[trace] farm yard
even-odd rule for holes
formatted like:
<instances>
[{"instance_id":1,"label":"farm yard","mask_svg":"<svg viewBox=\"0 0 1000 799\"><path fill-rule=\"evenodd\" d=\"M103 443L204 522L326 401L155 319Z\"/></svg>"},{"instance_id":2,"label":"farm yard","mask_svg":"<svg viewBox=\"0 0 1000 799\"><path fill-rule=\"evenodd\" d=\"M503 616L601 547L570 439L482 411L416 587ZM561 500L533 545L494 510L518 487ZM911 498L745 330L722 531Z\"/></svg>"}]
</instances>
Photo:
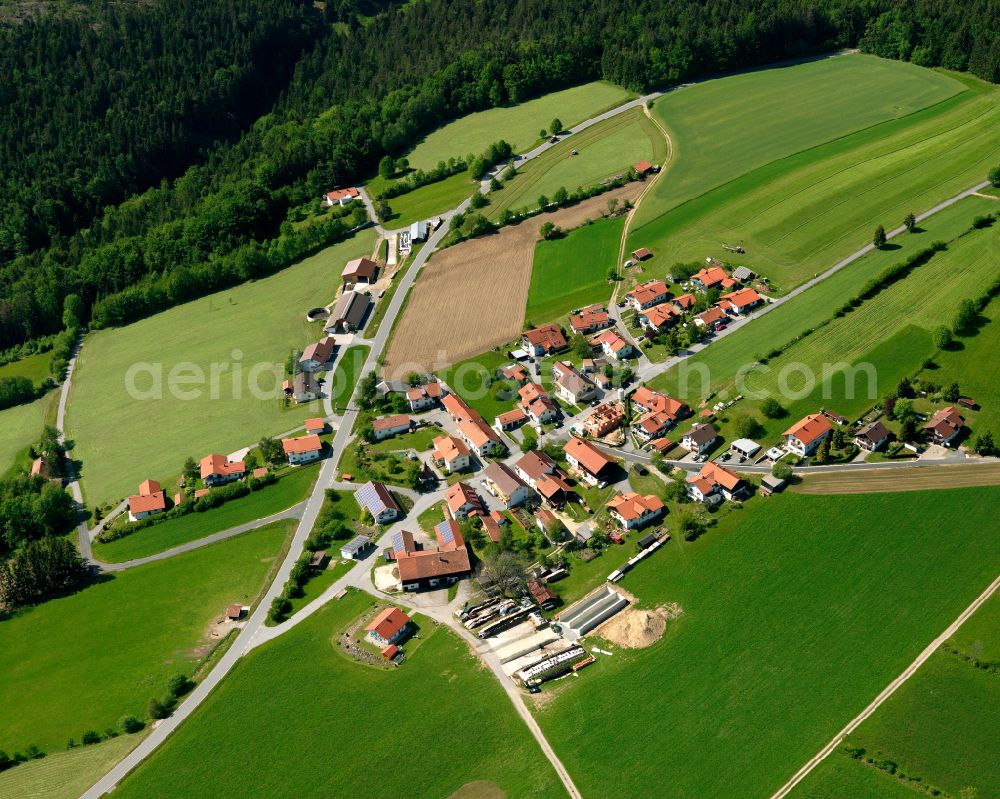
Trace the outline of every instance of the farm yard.
<instances>
[{"instance_id":1,"label":"farm yard","mask_svg":"<svg viewBox=\"0 0 1000 799\"><path fill-rule=\"evenodd\" d=\"M0 410L0 473L4 472L14 464L22 450L34 443L40 438L50 408L57 396L54 391L31 403Z\"/></svg>"},{"instance_id":2,"label":"farm yard","mask_svg":"<svg viewBox=\"0 0 1000 799\"><path fill-rule=\"evenodd\" d=\"M44 751L63 749L69 737L79 739L83 732L116 727L121 716L131 714L144 719L149 698L165 694L168 680L180 672L190 677L199 661L212 650L210 628L230 603L252 604L291 529L287 521L185 554L103 578L79 592L29 609L0 624L0 670L6 676L0 685L0 703L6 710L0 717L0 740L10 752L35 744Z\"/></svg>"},{"instance_id":3,"label":"farm yard","mask_svg":"<svg viewBox=\"0 0 1000 799\"><path fill-rule=\"evenodd\" d=\"M387 351L383 372L387 378L402 379L410 370L433 372L488 350L515 337L521 332L529 290L532 262L540 225L547 221L566 229L576 228L589 218L596 218L606 209L609 197L634 199L644 185L637 182L569 207L534 217L520 224L506 227L497 233L463 242L437 253L427 264L412 291Z\"/></svg>"},{"instance_id":4,"label":"farm yard","mask_svg":"<svg viewBox=\"0 0 1000 799\"><path fill-rule=\"evenodd\" d=\"M995 659L1000 619L1000 600L995 595L968 620L953 638L932 656L910 680L865 722L791 794L792 799L832 799L845 796L918 797L936 789L950 796L1000 796L1000 772L996 764L997 730L1000 726L1000 709L995 699ZM871 791L864 793L854 791L854 784L871 783ZM890 773L887 764L891 762L896 774ZM978 668L970 659L978 661L985 668Z\"/></svg>"},{"instance_id":5,"label":"farm yard","mask_svg":"<svg viewBox=\"0 0 1000 799\"><path fill-rule=\"evenodd\" d=\"M512 106L495 108L471 114L449 123L431 134L418 144L408 156L411 168L427 170L434 168L439 161L454 157L463 157L470 153L478 155L499 138L512 144L515 152L525 152L539 143L538 133L540 129L547 129L554 117L558 117L567 128L607 110L617 107L635 97L633 93L605 81L598 81L544 95L538 98Z\"/></svg>"},{"instance_id":6,"label":"farm yard","mask_svg":"<svg viewBox=\"0 0 1000 799\"><path fill-rule=\"evenodd\" d=\"M81 476L86 499L91 505L115 500L133 491L138 482L149 477L164 482L178 473L185 457L215 452L228 453L259 438L296 428L308 417L317 415L319 403L285 407L278 376L291 353L323 335L322 326L305 321L305 310L333 299L345 261L373 251L374 235L370 229L274 275L176 307L123 328L98 331L88 336L81 351L67 414L67 436L77 442L74 456L82 462ZM134 399L127 389L126 378L132 365L146 363L162 368L162 399ZM207 380L215 364L220 364L217 398L212 397ZM176 393L171 391L168 376L173 368L183 370ZM254 397L248 383L257 373L265 398ZM136 378L136 387L149 391L153 380L145 371ZM192 386L183 380L199 368L207 382ZM142 430L141 438L122 432ZM195 399L182 399L192 391L198 392Z\"/></svg>"},{"instance_id":7,"label":"farm yard","mask_svg":"<svg viewBox=\"0 0 1000 799\"><path fill-rule=\"evenodd\" d=\"M598 184L603 179L626 173L633 164L645 160L662 165L666 159L666 142L654 123L646 117L640 108L634 108L603 121L565 139L518 170L518 174L498 192L491 192L487 216L495 219L505 210L515 211L537 207L538 197L543 194L550 197L561 187L569 191Z\"/></svg>"},{"instance_id":8,"label":"farm yard","mask_svg":"<svg viewBox=\"0 0 1000 799\"><path fill-rule=\"evenodd\" d=\"M449 796L471 782L483 780L493 793L469 793L477 796L564 797L558 779L492 675L482 668L463 641L418 615L420 644L399 669L387 671L351 660L337 646L337 635L370 606L371 598L354 592L328 605L288 633L245 657L230 676L169 741L115 791L123 799L168 797L178 799L208 795L228 799L255 794L292 795L306 799L339 795L380 795ZM475 757L431 756L408 758L406 768L384 768L389 752L426 752L428 741L475 741ZM247 734L256 728L269 730L266 736ZM348 746L349 741L365 741L365 746ZM404 701L419 694L420 702ZM243 765L232 769L234 758Z\"/></svg>"},{"instance_id":9,"label":"farm yard","mask_svg":"<svg viewBox=\"0 0 1000 799\"><path fill-rule=\"evenodd\" d=\"M525 318L533 325L540 325L555 320L574 309L593 303L606 303L610 297L612 289L607 280L608 270L616 266L625 217L604 219L571 231L565 238L548 241L540 241L536 244L525 314Z\"/></svg>"},{"instance_id":10,"label":"farm yard","mask_svg":"<svg viewBox=\"0 0 1000 799\"><path fill-rule=\"evenodd\" d=\"M998 489L974 488L965 490L830 497L778 495L729 514L704 536L691 544L677 538L655 554L656 568L631 571L621 583L647 609L676 602L683 610L660 642L644 650L615 650L588 679L555 689L535 713L549 740L586 797L655 795L667 772L673 796L770 795L888 683L996 576L1000 561L1000 545L990 526ZM623 740L643 740L643 747L601 747L609 728ZM612 759L616 776L613 785L605 779ZM651 726L649 718L671 720Z\"/></svg>"},{"instance_id":11,"label":"farm yard","mask_svg":"<svg viewBox=\"0 0 1000 799\"><path fill-rule=\"evenodd\" d=\"M630 246L647 246L662 254L669 262L699 260L707 256L724 257L721 241L745 246L749 265L769 278L775 289L788 290L869 241L875 225L881 222L888 230L900 224L906 213L922 211L968 187L981 177L1000 152L1000 145L991 132L1000 119L995 90L981 85L905 117L892 119L839 138L831 131L830 140L772 161L673 207L659 194L673 183L670 170L637 212L637 225L630 234ZM683 163L685 150L682 136L677 139L677 164ZM941 74L925 71L931 83L944 79ZM842 59L828 59L822 65L838 65ZM778 115L783 126L788 120Z\"/></svg>"}]
</instances>

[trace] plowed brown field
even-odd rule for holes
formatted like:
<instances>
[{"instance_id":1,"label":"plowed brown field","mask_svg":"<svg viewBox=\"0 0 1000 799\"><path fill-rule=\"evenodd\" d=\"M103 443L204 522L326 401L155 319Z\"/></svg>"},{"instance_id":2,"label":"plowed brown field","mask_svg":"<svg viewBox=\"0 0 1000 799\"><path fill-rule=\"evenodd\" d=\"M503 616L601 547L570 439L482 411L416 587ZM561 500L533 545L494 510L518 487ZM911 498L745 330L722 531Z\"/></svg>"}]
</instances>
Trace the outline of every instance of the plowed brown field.
<instances>
[{"instance_id":1,"label":"plowed brown field","mask_svg":"<svg viewBox=\"0 0 1000 799\"><path fill-rule=\"evenodd\" d=\"M590 199L572 207L540 215L503 229L499 233L471 240L446 249L431 258L417 281L388 348L383 373L387 379L403 379L410 371L431 372L478 354L515 338L522 331L534 251L540 227L546 220L566 229L577 227L589 218L597 218L606 207L609 198L636 200L645 184L637 182Z\"/></svg>"}]
</instances>

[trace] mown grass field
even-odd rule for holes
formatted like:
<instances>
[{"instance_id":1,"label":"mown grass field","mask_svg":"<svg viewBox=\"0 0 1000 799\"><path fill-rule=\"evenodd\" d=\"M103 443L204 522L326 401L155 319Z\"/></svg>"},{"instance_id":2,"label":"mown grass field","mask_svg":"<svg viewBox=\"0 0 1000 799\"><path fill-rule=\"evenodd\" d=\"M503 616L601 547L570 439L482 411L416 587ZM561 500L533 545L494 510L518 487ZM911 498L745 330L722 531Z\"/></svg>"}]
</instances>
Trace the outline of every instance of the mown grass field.
<instances>
[{"instance_id":1,"label":"mown grass field","mask_svg":"<svg viewBox=\"0 0 1000 799\"><path fill-rule=\"evenodd\" d=\"M203 512L193 512L138 531L124 538L107 543L94 543L93 550L95 558L104 562L115 563L145 557L206 536L283 511L307 497L318 474L318 465L297 468L274 484L216 508Z\"/></svg>"},{"instance_id":2,"label":"mown grass field","mask_svg":"<svg viewBox=\"0 0 1000 799\"><path fill-rule=\"evenodd\" d=\"M553 321L574 309L593 303L605 303L610 297L612 288L607 281L608 270L616 265L625 218L619 217L614 219L603 219L570 232L565 238L540 242L536 245L525 317L528 324L538 325Z\"/></svg>"},{"instance_id":3,"label":"mown grass field","mask_svg":"<svg viewBox=\"0 0 1000 799\"><path fill-rule=\"evenodd\" d=\"M114 575L75 594L50 601L0 623L0 707L0 748L12 753L34 743L44 750L61 750L71 736L78 741L84 731L116 727L121 716L131 714L144 718L149 698L164 696L168 680L177 673L189 674L208 650L207 630L212 621L219 619L228 604L253 602L286 538L288 522L278 524L179 556Z\"/></svg>"},{"instance_id":4,"label":"mown grass field","mask_svg":"<svg viewBox=\"0 0 1000 799\"><path fill-rule=\"evenodd\" d=\"M599 81L548 94L515 106L491 109L471 114L448 124L426 137L407 157L413 169L432 169L439 161L471 154L480 155L493 142L503 139L512 144L515 152L524 152L539 143L538 134L541 128L548 129L554 117L558 117L565 127L569 128L595 115L627 102L636 95L606 82Z\"/></svg>"},{"instance_id":5,"label":"mown grass field","mask_svg":"<svg viewBox=\"0 0 1000 799\"><path fill-rule=\"evenodd\" d=\"M40 438L51 403L58 402L56 391L31 403L0 410L0 473L11 467L24 450Z\"/></svg>"},{"instance_id":6,"label":"mown grass field","mask_svg":"<svg viewBox=\"0 0 1000 799\"><path fill-rule=\"evenodd\" d=\"M498 368L514 361L500 353L493 350L455 364L438 371L437 375L449 385L453 391L484 417L491 425L496 415L512 408L517 396L516 390L512 394L508 381L498 381L495 377L495 373Z\"/></svg>"},{"instance_id":7,"label":"mown grass field","mask_svg":"<svg viewBox=\"0 0 1000 799\"><path fill-rule=\"evenodd\" d=\"M366 345L355 345L350 347L341 355L336 369L329 379L328 390L332 392L331 397L335 414L344 412L353 393L365 361L368 356L370 348Z\"/></svg>"},{"instance_id":8,"label":"mown grass field","mask_svg":"<svg viewBox=\"0 0 1000 799\"><path fill-rule=\"evenodd\" d=\"M6 364L0 365L0 379L11 377L24 377L30 379L37 387L46 377L50 376L50 363L52 356L52 352L42 352L22 358L21 360Z\"/></svg>"},{"instance_id":9,"label":"mown grass field","mask_svg":"<svg viewBox=\"0 0 1000 799\"><path fill-rule=\"evenodd\" d=\"M496 784L507 797L560 797L564 794L555 774L492 675L479 664L462 641L420 616L420 644L401 668L389 671L361 664L344 656L336 647L336 636L369 606L370 599L355 592L325 607L293 630L247 656L171 740L117 789L122 798L244 797L248 795L296 796L302 799L335 796L448 796L470 781L483 780ZM460 755L445 752L445 742L470 747Z\"/></svg>"},{"instance_id":10,"label":"mown grass field","mask_svg":"<svg viewBox=\"0 0 1000 799\"><path fill-rule=\"evenodd\" d=\"M504 209L516 210L537 207L537 199L544 194L550 198L561 187L571 192L578 188L594 185L606 178L625 173L634 163L644 160L662 164L666 156L666 142L652 121L646 118L641 109L635 108L598 123L577 134L570 136L518 170L518 174L499 191L490 193L491 203L485 213L495 220Z\"/></svg>"},{"instance_id":11,"label":"mown grass field","mask_svg":"<svg viewBox=\"0 0 1000 799\"><path fill-rule=\"evenodd\" d=\"M845 796L866 796L853 790L853 785L868 783L884 792L866 795L912 797L925 796L931 787L952 796L1000 796L1000 771L995 754L1000 743L1000 706L996 701L996 674L976 667L947 649L953 647L965 655L973 654L983 662L991 662L984 652L996 653L1000 638L1000 600L995 596L973 616L946 647L935 653L899 691L895 694L791 794L796 799L832 799ZM894 762L898 768L896 777L849 755L844 749L864 748L867 757ZM908 782L897 775L919 779L918 783Z\"/></svg>"},{"instance_id":12,"label":"mown grass field","mask_svg":"<svg viewBox=\"0 0 1000 799\"><path fill-rule=\"evenodd\" d=\"M139 742L140 738L135 735L121 735L116 738L98 744L66 751L51 752L43 759L30 761L0 775L0 796L12 799L76 799L88 789Z\"/></svg>"},{"instance_id":13,"label":"mown grass field","mask_svg":"<svg viewBox=\"0 0 1000 799\"><path fill-rule=\"evenodd\" d=\"M323 335L322 326L304 321L307 309L332 301L345 261L372 252L375 234L369 229L271 277L185 304L123 328L95 332L85 340L74 379L67 417L68 437L76 441L75 457L82 461L81 475L87 503L96 504L126 496L146 477L166 481L178 473L186 456L200 457L211 452L229 453L265 435L275 435L298 427L306 417L322 415L320 402L285 408L279 385L288 354ZM140 362L162 368L162 398L134 399L125 382L130 367ZM171 391L170 370L191 363L205 375L205 383L179 383ZM145 371L135 379L136 388L152 393L153 378ZM215 397L210 389L214 363L218 377ZM251 384L259 385L261 392L251 391Z\"/></svg>"},{"instance_id":14,"label":"mown grass field","mask_svg":"<svg viewBox=\"0 0 1000 799\"><path fill-rule=\"evenodd\" d=\"M392 212L385 224L387 228L398 229L421 220L425 220L456 207L476 191L478 185L473 182L467 172L462 172L445 179L426 185L402 195L386 200Z\"/></svg>"},{"instance_id":15,"label":"mown grass field","mask_svg":"<svg viewBox=\"0 0 1000 799\"><path fill-rule=\"evenodd\" d=\"M535 712L543 729L585 796L657 796L667 774L672 797L768 796L852 718L936 636L995 577L1000 566L1000 542L992 531L992 509L1000 494L996 488L877 495L816 497L785 495L750 502L692 544L676 539L627 575L621 583L647 607L676 602L684 611L660 642L645 650L618 649L578 679L552 689L554 697ZM606 746L609 728L620 741L642 741L642 746Z\"/></svg>"},{"instance_id":16,"label":"mown grass field","mask_svg":"<svg viewBox=\"0 0 1000 799\"><path fill-rule=\"evenodd\" d=\"M638 212L637 225L630 234L630 246L647 246L671 261L703 260L708 255L729 259L721 243L742 244L748 253L738 259L768 277L776 289L787 290L869 242L876 224L895 228L909 211L918 213L978 182L1000 154L1000 144L992 133L1000 118L996 89L983 85L967 88L942 74L894 63L889 72L898 68L924 75L930 86L946 81L941 91L955 96L904 116L889 114L883 122L856 124L856 113L839 109L848 127L855 122L854 133L832 124L826 137L785 153L767 146L773 159L751 169L749 161L726 182L713 189L708 183L680 204L663 196L676 181L671 168ZM886 91L885 76L865 82L865 91ZM678 135L675 164L686 160L683 136ZM806 66L843 69L841 58ZM802 73L801 92L810 95L811 73ZM808 108L797 92L790 92L786 101ZM786 109L777 104L770 109L787 125ZM864 56L858 65L871 64L883 71L887 65ZM932 97L913 86L914 96L924 103ZM839 95L843 101L854 94L845 83ZM734 95L742 88L739 82L730 85ZM734 123L722 110L718 116Z\"/></svg>"}]
</instances>

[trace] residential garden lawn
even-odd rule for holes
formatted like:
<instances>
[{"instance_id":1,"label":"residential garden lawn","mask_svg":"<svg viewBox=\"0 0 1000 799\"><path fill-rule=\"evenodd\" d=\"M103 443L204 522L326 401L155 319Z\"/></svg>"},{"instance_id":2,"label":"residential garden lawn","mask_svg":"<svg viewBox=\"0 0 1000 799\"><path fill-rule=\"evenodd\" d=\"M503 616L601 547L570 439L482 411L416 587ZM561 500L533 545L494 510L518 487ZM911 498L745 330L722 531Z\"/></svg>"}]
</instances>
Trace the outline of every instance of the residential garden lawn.
<instances>
[{"instance_id":1,"label":"residential garden lawn","mask_svg":"<svg viewBox=\"0 0 1000 799\"><path fill-rule=\"evenodd\" d=\"M51 392L45 396L31 403L11 407L0 411L0 474L18 462L22 465L30 466L30 460L26 449L40 439L50 405L53 401L57 401L57 392Z\"/></svg>"},{"instance_id":2,"label":"residential garden lawn","mask_svg":"<svg viewBox=\"0 0 1000 799\"><path fill-rule=\"evenodd\" d=\"M992 530L992 507L1000 497L1000 489L978 488L949 491L814 497L790 494L752 500L693 543L675 538L621 581L645 608L676 602L683 611L660 642L645 650L614 649L614 657L601 659L602 668L553 690L554 697L535 712L545 732L585 796L656 795L668 773L672 797L769 796L867 704L994 578L1000 565L1000 543ZM622 740L643 740L643 747L601 748L609 728ZM615 784L606 781L609 759L593 756L607 751L615 762Z\"/></svg>"},{"instance_id":3,"label":"residential garden lawn","mask_svg":"<svg viewBox=\"0 0 1000 799\"><path fill-rule=\"evenodd\" d=\"M418 617L419 644L400 668L385 670L356 662L337 649L336 636L372 604L371 598L352 591L343 600L332 602L281 637L250 653L172 738L115 791L124 799L132 797L181 799L209 795L223 799L255 795L294 796L304 799L334 796L448 796L472 780L494 782L507 797L564 797L557 777L491 673L480 665L464 643L426 618ZM474 757L430 756L408 758L405 768L385 768L387 753L426 751L427 741L476 741ZM345 750L345 741L364 741L365 745L352 746Z\"/></svg>"},{"instance_id":4,"label":"residential garden lawn","mask_svg":"<svg viewBox=\"0 0 1000 799\"><path fill-rule=\"evenodd\" d=\"M608 303L612 290L607 279L608 270L616 265L625 218L619 217L611 219L602 219L571 231L565 238L538 242L536 246L525 316L527 325L535 326L556 320L561 316L578 308L594 303Z\"/></svg>"},{"instance_id":5,"label":"residential garden lawn","mask_svg":"<svg viewBox=\"0 0 1000 799\"><path fill-rule=\"evenodd\" d=\"M496 370L514 361L501 352L493 350L449 366L436 373L454 392L482 415L491 425L496 415L513 408L517 400L517 390L510 381L498 380L495 376Z\"/></svg>"},{"instance_id":6,"label":"residential garden lawn","mask_svg":"<svg viewBox=\"0 0 1000 799\"><path fill-rule=\"evenodd\" d=\"M433 439L444 432L435 425L370 444L360 439L353 440L345 449L338 466L338 474L350 474L357 483L373 480L409 487L405 479L406 452L410 450L421 452L430 449ZM367 466L361 465L358 457L361 446L366 447L371 454L371 460Z\"/></svg>"},{"instance_id":7,"label":"residential garden lawn","mask_svg":"<svg viewBox=\"0 0 1000 799\"><path fill-rule=\"evenodd\" d=\"M319 597L338 579L349 571L356 563L356 561L333 558L336 563L320 572L316 573L305 585L303 589L303 596L290 598L292 609L288 616L294 615L298 610L307 605Z\"/></svg>"},{"instance_id":8,"label":"residential garden lawn","mask_svg":"<svg viewBox=\"0 0 1000 799\"><path fill-rule=\"evenodd\" d=\"M605 82L599 81L548 94L515 106L496 108L474 113L448 124L426 137L408 156L411 168L428 170L436 167L439 161L471 154L480 155L495 141L502 139L511 144L516 152L527 151L539 143L538 135L540 128L548 129L554 117L558 117L567 129L583 121L626 102L635 97L634 93Z\"/></svg>"},{"instance_id":9,"label":"residential garden lawn","mask_svg":"<svg viewBox=\"0 0 1000 799\"><path fill-rule=\"evenodd\" d=\"M425 532L429 534L433 534L434 527L445 519L444 510L444 502L436 504L419 514L417 518L417 525Z\"/></svg>"},{"instance_id":10,"label":"residential garden lawn","mask_svg":"<svg viewBox=\"0 0 1000 799\"><path fill-rule=\"evenodd\" d=\"M385 222L387 227L395 229L407 226L417 221L424 220L454 208L474 193L477 186L471 179L468 172L462 172L445 179L421 187L402 195L386 200L393 214Z\"/></svg>"},{"instance_id":11,"label":"residential garden lawn","mask_svg":"<svg viewBox=\"0 0 1000 799\"><path fill-rule=\"evenodd\" d=\"M995 656L999 642L1000 598L994 596L962 627L956 637L933 655L870 719L866 720L822 766L812 773L792 795L797 799L815 799L860 795L846 790L853 782L869 782L899 787L901 796L913 797L925 795L931 787L953 796L1000 796L1000 772L996 757L1000 724L1000 709L995 698L996 673L976 667L962 658L974 653L985 663L991 662L982 654L984 643ZM914 787L848 754L849 749L865 749L865 757L895 762L899 774L920 779Z\"/></svg>"},{"instance_id":12,"label":"residential garden lawn","mask_svg":"<svg viewBox=\"0 0 1000 799\"><path fill-rule=\"evenodd\" d=\"M76 799L87 790L139 742L140 738L135 735L121 735L99 744L64 751L52 751L45 758L30 761L0 774L0 796L21 799Z\"/></svg>"},{"instance_id":13,"label":"residential garden lawn","mask_svg":"<svg viewBox=\"0 0 1000 799\"><path fill-rule=\"evenodd\" d=\"M7 364L0 365L0 379L11 377L24 377L30 379L37 388L50 374L50 364L52 356L52 352L41 352Z\"/></svg>"},{"instance_id":14,"label":"residential garden lawn","mask_svg":"<svg viewBox=\"0 0 1000 799\"><path fill-rule=\"evenodd\" d=\"M181 672L190 676L201 659L211 652L213 645L207 635L209 624L220 618L226 606L233 603L253 604L294 523L282 522L208 547L114 575L108 575L80 592L47 602L0 623L0 707L0 742L9 753L34 743L44 751L62 749L71 736L79 741L83 732L117 727L120 717L131 714L144 719L149 698L165 696L168 679Z\"/></svg>"},{"instance_id":15,"label":"residential garden lawn","mask_svg":"<svg viewBox=\"0 0 1000 799\"><path fill-rule=\"evenodd\" d=\"M598 123L567 138L518 169L518 174L499 191L490 193L490 204L486 215L495 220L505 208L512 211L537 207L540 194L552 197L561 186L570 192L597 184L602 180L626 173L632 165L643 160L662 164L666 158L666 142L654 123L645 116L641 109L635 108Z\"/></svg>"},{"instance_id":16,"label":"residential garden lawn","mask_svg":"<svg viewBox=\"0 0 1000 799\"><path fill-rule=\"evenodd\" d=\"M328 377L327 391L331 392L334 413L344 413L355 389L362 368L371 348L366 345L355 345L350 347L341 355L334 373Z\"/></svg>"},{"instance_id":17,"label":"residential garden lawn","mask_svg":"<svg viewBox=\"0 0 1000 799\"><path fill-rule=\"evenodd\" d=\"M309 494L319 472L319 465L310 465L293 469L274 484L204 512L195 511L140 530L126 537L107 543L94 543L93 550L95 558L104 562L115 563L145 557L206 536L280 512L305 499Z\"/></svg>"},{"instance_id":18,"label":"residential garden lawn","mask_svg":"<svg viewBox=\"0 0 1000 799\"><path fill-rule=\"evenodd\" d=\"M702 260L708 255L730 260L721 243L742 244L748 253L739 259L767 277L775 290L787 290L871 241L876 223L890 229L900 224L906 213L923 211L979 181L1000 154L1000 144L991 133L1000 120L996 89L968 90L914 114L873 125L839 138L831 132L828 143L785 155L751 170L738 170L729 182L677 205L659 200L655 192L674 183L669 172L642 206L637 226L630 232L629 247L647 246L668 262ZM923 71L929 80L958 84L936 72ZM787 100L806 108L796 93L790 93ZM678 146L678 163L684 162L683 140ZM855 100L845 83L840 96ZM782 114L780 124L787 127L789 120ZM699 143L707 134L699 129ZM839 58L821 63L836 64ZM849 112L843 119L854 120Z\"/></svg>"},{"instance_id":19,"label":"residential garden lawn","mask_svg":"<svg viewBox=\"0 0 1000 799\"><path fill-rule=\"evenodd\" d=\"M923 225L922 232L900 236L892 242L899 248L880 250L867 255L781 306L754 320L739 330L717 341L651 381L652 387L696 404L711 392L716 392L719 399L731 399L737 395L736 377L740 370L832 318L835 311L848 299L856 295L865 283L936 241L949 242L949 250L938 254L934 260L951 257L955 247L950 244L968 231L974 217L988 212L996 207L995 201L970 196L928 219ZM871 340L858 335L848 337L851 350L871 345ZM933 319L926 305L922 324L932 328L950 317ZM838 321L851 325L848 330L857 330L858 310ZM887 290L886 294L899 289L924 269L930 268L929 264L919 268L905 281ZM977 280L972 287L953 287L959 292L982 288ZM901 318L908 324L913 321L907 310ZM809 336L798 346L807 346L813 336ZM834 361L845 360L839 352ZM873 319L871 323L878 327L878 321ZM901 319L892 319L897 326Z\"/></svg>"},{"instance_id":20,"label":"residential garden lawn","mask_svg":"<svg viewBox=\"0 0 1000 799\"><path fill-rule=\"evenodd\" d=\"M321 325L305 321L306 310L332 301L344 262L355 256L371 254L375 234L369 229L273 276L179 306L121 329L101 330L86 337L74 377L67 418L67 436L78 443L73 455L82 462L81 475L88 504L97 504L118 499L134 491L137 484L148 477L165 482L179 471L185 457L217 452L228 453L264 436L279 434L299 426L306 418L322 415L320 402L288 406L279 388L288 356L324 334ZM136 399L129 395L125 376L136 363L163 364L163 399ZM169 371L186 363L194 364L206 374L206 384L178 383L176 391L170 391ZM213 399L207 379L214 365L220 363L217 399ZM151 388L153 378L144 371L135 380L141 392ZM257 374L263 398L255 398L249 384ZM234 389L234 362L241 370ZM185 370L180 380L190 379L191 371ZM181 399L190 392L198 394L195 399Z\"/></svg>"}]
</instances>

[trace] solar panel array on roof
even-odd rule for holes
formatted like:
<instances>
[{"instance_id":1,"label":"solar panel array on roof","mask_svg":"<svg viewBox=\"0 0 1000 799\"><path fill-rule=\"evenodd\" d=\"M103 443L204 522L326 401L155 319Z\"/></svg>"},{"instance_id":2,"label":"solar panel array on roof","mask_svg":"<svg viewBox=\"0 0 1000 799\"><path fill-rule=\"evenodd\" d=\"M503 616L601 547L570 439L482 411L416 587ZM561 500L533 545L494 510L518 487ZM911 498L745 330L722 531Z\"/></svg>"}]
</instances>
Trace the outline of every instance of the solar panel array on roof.
<instances>
[{"instance_id":1,"label":"solar panel array on roof","mask_svg":"<svg viewBox=\"0 0 1000 799\"><path fill-rule=\"evenodd\" d=\"M392 536L392 547L394 551L398 552L404 550L405 547L403 537L403 531L396 531Z\"/></svg>"},{"instance_id":2,"label":"solar panel array on roof","mask_svg":"<svg viewBox=\"0 0 1000 799\"><path fill-rule=\"evenodd\" d=\"M445 520L437 525L435 529L444 544L451 544L455 543L453 529L450 520Z\"/></svg>"},{"instance_id":3,"label":"solar panel array on roof","mask_svg":"<svg viewBox=\"0 0 1000 799\"><path fill-rule=\"evenodd\" d=\"M360 506L369 510L376 517L384 511L387 507L377 491L374 483L369 482L356 491L356 499Z\"/></svg>"}]
</instances>

